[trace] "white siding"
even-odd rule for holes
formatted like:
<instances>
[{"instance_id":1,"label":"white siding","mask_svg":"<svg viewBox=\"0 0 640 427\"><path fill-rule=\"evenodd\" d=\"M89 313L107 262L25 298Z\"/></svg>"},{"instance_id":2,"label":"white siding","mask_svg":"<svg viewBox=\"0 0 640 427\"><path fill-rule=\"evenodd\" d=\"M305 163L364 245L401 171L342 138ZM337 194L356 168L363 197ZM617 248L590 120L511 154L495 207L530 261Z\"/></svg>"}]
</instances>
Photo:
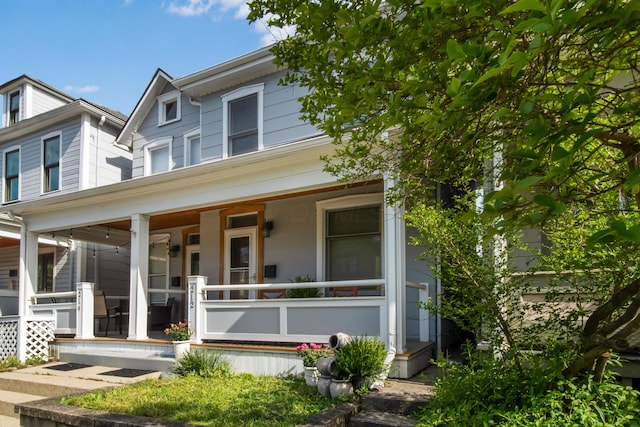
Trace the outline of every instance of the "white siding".
<instances>
[{"instance_id":1,"label":"white siding","mask_svg":"<svg viewBox=\"0 0 640 427\"><path fill-rule=\"evenodd\" d=\"M35 115L41 114L67 104L67 102L55 97L48 93L43 91L39 88L34 86L32 94L33 95L31 107L32 109L32 116L37 116Z\"/></svg>"}]
</instances>

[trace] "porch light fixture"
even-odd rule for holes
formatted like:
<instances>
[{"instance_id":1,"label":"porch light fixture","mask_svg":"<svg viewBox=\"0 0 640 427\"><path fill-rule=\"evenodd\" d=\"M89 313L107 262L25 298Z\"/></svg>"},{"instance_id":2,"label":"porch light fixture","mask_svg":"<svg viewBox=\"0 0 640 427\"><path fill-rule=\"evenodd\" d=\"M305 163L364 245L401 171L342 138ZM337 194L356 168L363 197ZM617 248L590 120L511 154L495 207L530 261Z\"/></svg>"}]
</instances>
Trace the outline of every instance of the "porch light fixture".
<instances>
[{"instance_id":1,"label":"porch light fixture","mask_svg":"<svg viewBox=\"0 0 640 427\"><path fill-rule=\"evenodd\" d=\"M171 257L177 257L177 256L180 251L180 245L178 244L173 244L175 245L171 245L170 248L169 252Z\"/></svg>"},{"instance_id":2,"label":"porch light fixture","mask_svg":"<svg viewBox=\"0 0 640 427\"><path fill-rule=\"evenodd\" d=\"M261 232L263 237L270 237L270 234L273 229L273 221L264 221L263 223L262 230Z\"/></svg>"}]
</instances>

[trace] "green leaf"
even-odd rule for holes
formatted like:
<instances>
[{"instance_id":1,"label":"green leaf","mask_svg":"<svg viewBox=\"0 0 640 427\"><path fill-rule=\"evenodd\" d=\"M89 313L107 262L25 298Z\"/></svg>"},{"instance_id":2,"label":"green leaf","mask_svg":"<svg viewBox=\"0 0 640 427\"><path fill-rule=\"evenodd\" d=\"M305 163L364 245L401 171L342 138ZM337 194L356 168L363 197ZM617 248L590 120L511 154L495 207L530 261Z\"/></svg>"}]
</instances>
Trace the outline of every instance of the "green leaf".
<instances>
[{"instance_id":1,"label":"green leaf","mask_svg":"<svg viewBox=\"0 0 640 427\"><path fill-rule=\"evenodd\" d=\"M446 49L448 57L453 60L458 60L466 58L466 56L461 46L453 39L449 39L446 45Z\"/></svg>"},{"instance_id":2,"label":"green leaf","mask_svg":"<svg viewBox=\"0 0 640 427\"><path fill-rule=\"evenodd\" d=\"M545 6L537 0L520 0L503 10L500 14L502 15L517 12L536 10L537 11L546 12Z\"/></svg>"},{"instance_id":3,"label":"green leaf","mask_svg":"<svg viewBox=\"0 0 640 427\"><path fill-rule=\"evenodd\" d=\"M629 191L634 187L640 184L640 168L634 170L630 173L627 176L624 183L624 187L626 191Z\"/></svg>"},{"instance_id":4,"label":"green leaf","mask_svg":"<svg viewBox=\"0 0 640 427\"><path fill-rule=\"evenodd\" d=\"M553 149L551 156L551 160L554 161L559 161L563 159L569 155L569 152L562 147L558 145L556 145Z\"/></svg>"},{"instance_id":5,"label":"green leaf","mask_svg":"<svg viewBox=\"0 0 640 427\"><path fill-rule=\"evenodd\" d=\"M516 182L514 186L514 191L516 192L520 192L522 191L530 188L539 182L544 178L540 176L528 176L521 180Z\"/></svg>"},{"instance_id":6,"label":"green leaf","mask_svg":"<svg viewBox=\"0 0 640 427\"><path fill-rule=\"evenodd\" d=\"M534 196L533 200L536 204L547 207L553 210L556 206L556 202L554 198L552 196L544 194L539 194L535 196Z\"/></svg>"}]
</instances>

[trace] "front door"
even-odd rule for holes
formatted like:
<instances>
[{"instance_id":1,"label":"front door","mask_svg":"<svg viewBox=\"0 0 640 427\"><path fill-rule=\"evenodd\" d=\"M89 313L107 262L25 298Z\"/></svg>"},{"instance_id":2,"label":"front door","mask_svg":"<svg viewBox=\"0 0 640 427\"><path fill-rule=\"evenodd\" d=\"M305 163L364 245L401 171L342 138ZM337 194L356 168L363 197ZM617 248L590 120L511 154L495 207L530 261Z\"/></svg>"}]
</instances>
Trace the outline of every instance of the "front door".
<instances>
[{"instance_id":1,"label":"front door","mask_svg":"<svg viewBox=\"0 0 640 427\"><path fill-rule=\"evenodd\" d=\"M225 253L224 284L251 284L256 283L257 275L257 227L252 226L225 230ZM239 299L256 298L255 291L239 290L234 290L230 291L224 291L224 299Z\"/></svg>"}]
</instances>

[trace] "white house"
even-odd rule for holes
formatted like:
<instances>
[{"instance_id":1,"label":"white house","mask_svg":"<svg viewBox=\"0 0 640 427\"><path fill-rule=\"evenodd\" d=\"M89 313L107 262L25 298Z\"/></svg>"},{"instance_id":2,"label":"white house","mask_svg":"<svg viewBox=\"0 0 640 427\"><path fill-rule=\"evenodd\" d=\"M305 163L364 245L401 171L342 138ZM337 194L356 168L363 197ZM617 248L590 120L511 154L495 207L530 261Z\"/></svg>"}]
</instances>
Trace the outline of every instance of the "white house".
<instances>
[{"instance_id":1,"label":"white house","mask_svg":"<svg viewBox=\"0 0 640 427\"><path fill-rule=\"evenodd\" d=\"M409 245L401 207L385 206L385 192L393 183L378 175L365 181L344 183L324 171L321 157L334 151L330 139L300 118L298 99L306 92L304 88L278 84L286 71L275 66L267 47L177 79L158 69L119 134L111 133L115 147L125 147L132 155L131 178L77 186L69 191L2 204L0 212L20 222L19 312L25 316L43 312L42 299L56 296L54 290L38 288L38 239L67 240L88 252L96 244L112 255L126 253L121 264L128 268L128 276L99 286L111 300L122 299L128 308L126 332L117 340L95 340L91 292L98 287L89 275L78 275L71 292L56 295L73 299L78 317L72 327L75 339L56 341L63 346L119 345L122 351L138 343L162 345L154 328L186 318L194 330L193 342L220 347L235 345L235 351L248 351L239 345L273 343L325 342L333 332L380 337L400 366L396 376L409 376L427 364L438 334L438 319L419 309L416 302L435 292L428 265L416 259L421 250ZM299 364L294 352L272 353L259 368L253 366L261 353L256 349L244 363L238 355L237 367L252 372L279 374L294 371ZM317 287L318 298L290 298L286 288ZM46 309L55 314L64 303L47 301ZM83 122L96 123L100 131L103 122L87 113ZM83 162L81 153L78 163L81 169L90 163ZM295 281L302 276L313 282Z\"/></svg>"}]
</instances>

